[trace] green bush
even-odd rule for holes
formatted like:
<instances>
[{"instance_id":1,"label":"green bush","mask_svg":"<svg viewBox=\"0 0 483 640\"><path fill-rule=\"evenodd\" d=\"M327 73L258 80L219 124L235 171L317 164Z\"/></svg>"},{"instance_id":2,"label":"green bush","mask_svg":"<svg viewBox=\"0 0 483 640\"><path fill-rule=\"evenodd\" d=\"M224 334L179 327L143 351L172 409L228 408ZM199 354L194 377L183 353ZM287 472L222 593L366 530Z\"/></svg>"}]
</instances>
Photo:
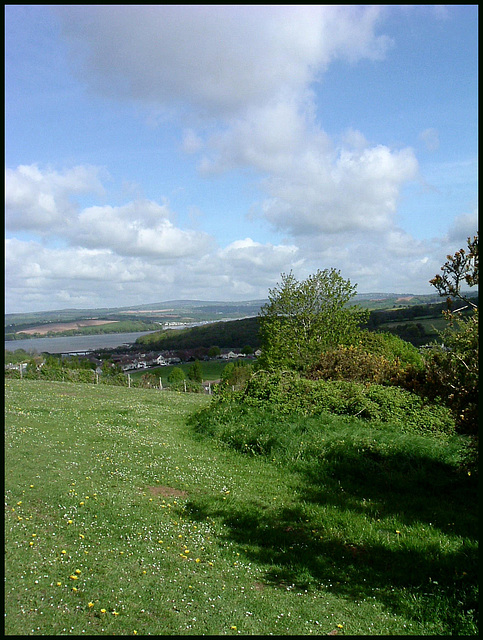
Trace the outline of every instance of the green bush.
<instances>
[{"instance_id":1,"label":"green bush","mask_svg":"<svg viewBox=\"0 0 483 640\"><path fill-rule=\"evenodd\" d=\"M345 380L357 382L372 382L380 384L389 381L396 375L398 368L396 364L388 360L385 356L368 353L360 346L341 347L322 353L317 363L307 372L308 377L313 379L334 380Z\"/></svg>"},{"instance_id":2,"label":"green bush","mask_svg":"<svg viewBox=\"0 0 483 640\"><path fill-rule=\"evenodd\" d=\"M454 432L454 420L448 408L430 404L416 394L398 387L342 381L311 380L299 377L291 372L271 373L260 371L250 379L244 391L232 396L232 400L242 401L246 406L267 407L275 408L278 414L300 413L304 415L316 415L326 412L338 415L353 416L376 422L397 424L402 432L415 431L421 433L444 434L448 435Z\"/></svg>"}]
</instances>

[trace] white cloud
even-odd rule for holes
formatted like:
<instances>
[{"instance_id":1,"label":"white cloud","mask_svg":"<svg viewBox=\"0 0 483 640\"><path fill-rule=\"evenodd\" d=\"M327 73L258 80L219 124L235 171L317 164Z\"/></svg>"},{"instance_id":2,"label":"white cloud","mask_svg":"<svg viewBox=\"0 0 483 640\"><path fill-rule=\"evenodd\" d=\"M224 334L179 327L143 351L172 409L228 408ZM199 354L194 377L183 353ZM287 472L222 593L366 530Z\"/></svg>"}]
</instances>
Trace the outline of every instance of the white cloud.
<instances>
[{"instance_id":1,"label":"white cloud","mask_svg":"<svg viewBox=\"0 0 483 640\"><path fill-rule=\"evenodd\" d=\"M339 57L355 61L364 57L374 59L382 57L391 41L386 37L374 34L381 12L379 7L356 6L210 5L60 5L56 10L61 19L63 31L72 48L72 57L83 79L92 89L101 94L138 100L155 105L176 105L185 104L206 110L207 114L234 114L248 105L260 105L280 93L303 92L332 59Z\"/></svg>"},{"instance_id":2,"label":"white cloud","mask_svg":"<svg viewBox=\"0 0 483 640\"><path fill-rule=\"evenodd\" d=\"M42 170L36 165L21 165L15 169L6 168L5 177L6 187L5 191L6 225L9 230L35 230L39 232L48 231L57 225L62 226L71 218L75 216L77 209L77 205L74 199L76 195L91 193L101 194L104 190L99 178L104 171L98 167L84 166L77 166L61 173L50 168Z\"/></svg>"},{"instance_id":3,"label":"white cloud","mask_svg":"<svg viewBox=\"0 0 483 640\"><path fill-rule=\"evenodd\" d=\"M154 202L146 201L136 201L120 207L104 206L91 207L82 211L77 220L71 241L90 247L108 248L120 255L141 256L150 256L154 258L173 259L185 256L196 256L208 251L213 241L208 235L200 231L184 230L176 227L168 218L172 215L166 205L161 206Z\"/></svg>"}]
</instances>

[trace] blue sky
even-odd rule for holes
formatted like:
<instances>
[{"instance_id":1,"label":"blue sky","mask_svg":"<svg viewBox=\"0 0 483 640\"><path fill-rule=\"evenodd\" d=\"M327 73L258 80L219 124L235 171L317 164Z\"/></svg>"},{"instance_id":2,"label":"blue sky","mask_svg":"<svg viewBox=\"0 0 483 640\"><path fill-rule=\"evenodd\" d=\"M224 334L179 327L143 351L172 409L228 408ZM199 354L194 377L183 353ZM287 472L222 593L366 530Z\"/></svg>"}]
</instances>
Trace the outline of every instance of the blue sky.
<instances>
[{"instance_id":1,"label":"blue sky","mask_svg":"<svg viewBox=\"0 0 483 640\"><path fill-rule=\"evenodd\" d=\"M357 292L435 293L428 281L477 228L477 5L370 6L200 5L7 5L5 82L6 234L6 313L72 308L116 307L177 299L242 300L264 298L283 273L292 270L298 279L332 266L357 286Z\"/></svg>"}]
</instances>

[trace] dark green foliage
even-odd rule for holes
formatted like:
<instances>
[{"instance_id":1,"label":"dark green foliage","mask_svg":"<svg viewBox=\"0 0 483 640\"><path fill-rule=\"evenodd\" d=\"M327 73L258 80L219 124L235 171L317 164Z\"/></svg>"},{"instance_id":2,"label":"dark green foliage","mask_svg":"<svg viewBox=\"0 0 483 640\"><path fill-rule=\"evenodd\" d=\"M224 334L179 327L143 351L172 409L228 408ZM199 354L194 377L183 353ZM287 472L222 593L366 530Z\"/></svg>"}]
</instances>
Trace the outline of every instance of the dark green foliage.
<instances>
[{"instance_id":1,"label":"dark green foliage","mask_svg":"<svg viewBox=\"0 0 483 640\"><path fill-rule=\"evenodd\" d=\"M256 349L260 346L258 317L222 322L217 322L212 324L177 330L168 330L158 331L138 338L135 344L149 349L172 350L194 349L203 347L209 350L215 344L220 348L241 348L245 345L249 344Z\"/></svg>"},{"instance_id":2,"label":"dark green foliage","mask_svg":"<svg viewBox=\"0 0 483 640\"><path fill-rule=\"evenodd\" d=\"M203 379L202 367L200 361L196 360L189 368L187 374L187 378L191 381L201 383Z\"/></svg>"}]
</instances>

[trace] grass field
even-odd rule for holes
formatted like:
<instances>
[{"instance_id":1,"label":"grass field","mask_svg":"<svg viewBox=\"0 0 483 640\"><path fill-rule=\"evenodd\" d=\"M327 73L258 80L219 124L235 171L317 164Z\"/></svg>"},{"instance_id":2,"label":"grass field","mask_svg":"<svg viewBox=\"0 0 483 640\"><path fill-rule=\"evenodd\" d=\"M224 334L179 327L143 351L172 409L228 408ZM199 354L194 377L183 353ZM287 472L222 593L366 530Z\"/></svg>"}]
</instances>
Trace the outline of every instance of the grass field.
<instances>
[{"instance_id":1,"label":"grass field","mask_svg":"<svg viewBox=\"0 0 483 640\"><path fill-rule=\"evenodd\" d=\"M141 378L145 373L149 373L161 378L164 385L166 385L169 375L174 367L180 367L186 374L193 363L181 363L177 365L170 365L144 370L140 370L129 372L132 378ZM219 380L224 369L228 362L221 360L213 360L211 361L205 361L201 362L204 381L212 381Z\"/></svg>"},{"instance_id":2,"label":"grass field","mask_svg":"<svg viewBox=\"0 0 483 640\"><path fill-rule=\"evenodd\" d=\"M210 402L207 396L95 385L7 379L5 442L5 634L10 635L423 635L477 634L474 612L468 609L476 583L477 532L476 485L450 461L456 458L453 446L434 481L409 491L390 484L391 470L380 480L379 494L371 493L367 478L347 484L335 465L332 485L322 486L315 472L303 473L272 460L242 454L196 435L187 424L188 415ZM449 491L442 476L445 469L455 485ZM341 441L350 438L346 424L337 437Z\"/></svg>"}]
</instances>

